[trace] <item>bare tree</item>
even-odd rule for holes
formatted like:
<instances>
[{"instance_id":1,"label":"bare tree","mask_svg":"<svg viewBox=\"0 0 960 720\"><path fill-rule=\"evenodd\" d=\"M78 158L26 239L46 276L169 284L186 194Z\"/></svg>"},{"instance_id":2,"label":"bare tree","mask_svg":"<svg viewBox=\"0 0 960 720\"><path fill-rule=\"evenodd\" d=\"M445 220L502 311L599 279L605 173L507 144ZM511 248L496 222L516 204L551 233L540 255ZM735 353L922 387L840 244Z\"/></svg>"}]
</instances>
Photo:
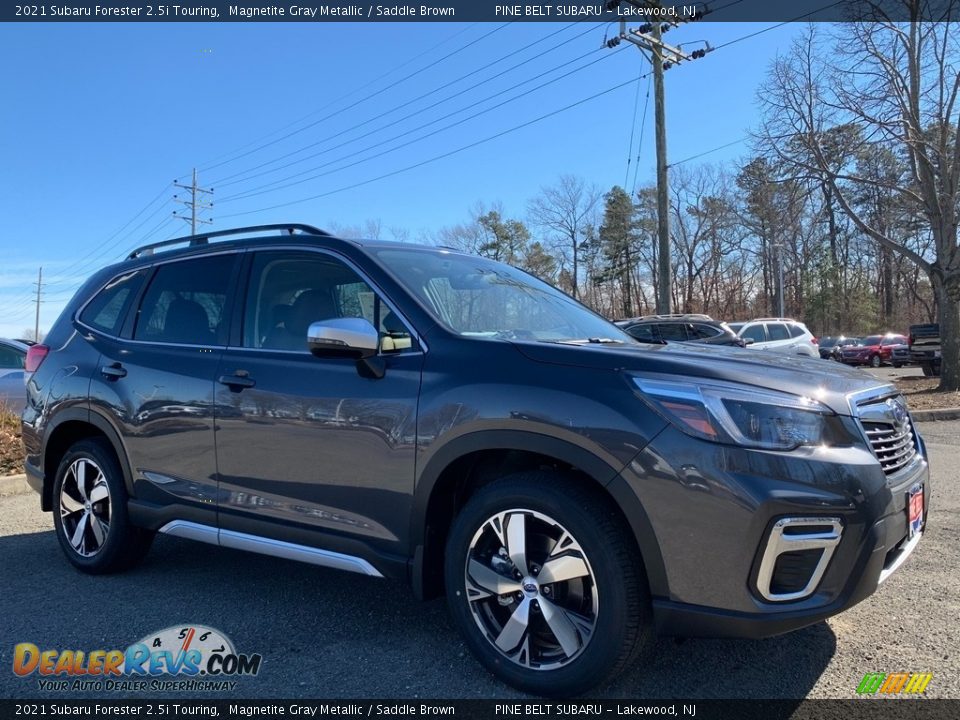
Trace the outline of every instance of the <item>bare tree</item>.
<instances>
[{"instance_id":1,"label":"bare tree","mask_svg":"<svg viewBox=\"0 0 960 720\"><path fill-rule=\"evenodd\" d=\"M915 262L929 277L938 304L943 352L941 390L960 390L960 249L958 245L958 215L960 211L960 138L957 101L960 90L960 35L952 22L933 22L923 16L933 7L923 0L900 0L912 21L903 24L886 18L842 25L841 34L828 44L812 26L784 58L776 60L759 98L764 114L761 135L781 161L825 177L836 200L859 230L882 246ZM904 204L914 203L925 217L933 237L933 260L929 259L876 226L853 201L853 188L870 185L894 192ZM851 161L826 152L827 139L838 131L855 144L850 150L866 152L873 145L882 145L907 157L910 173L903 179L865 178ZM940 19L949 20L960 11L960 0L948 0L938 5L945 13Z\"/></svg>"},{"instance_id":2,"label":"bare tree","mask_svg":"<svg viewBox=\"0 0 960 720\"><path fill-rule=\"evenodd\" d=\"M580 246L584 239L586 229L594 218L601 195L600 191L594 186L586 184L583 179L570 175L562 175L555 185L542 188L541 194L529 203L528 212L533 225L556 235L564 248L561 252L563 259L571 262L572 270L571 294L576 298L578 294L580 255Z\"/></svg>"}]
</instances>

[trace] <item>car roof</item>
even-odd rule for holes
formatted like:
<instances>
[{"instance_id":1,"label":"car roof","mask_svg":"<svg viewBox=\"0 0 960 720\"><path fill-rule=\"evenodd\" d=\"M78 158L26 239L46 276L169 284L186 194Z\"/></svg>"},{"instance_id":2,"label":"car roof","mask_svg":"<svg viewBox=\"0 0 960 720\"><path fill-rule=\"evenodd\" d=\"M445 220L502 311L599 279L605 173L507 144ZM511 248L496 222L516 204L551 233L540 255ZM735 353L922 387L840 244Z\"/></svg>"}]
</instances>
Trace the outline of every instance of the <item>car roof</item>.
<instances>
[{"instance_id":1,"label":"car roof","mask_svg":"<svg viewBox=\"0 0 960 720\"><path fill-rule=\"evenodd\" d=\"M22 351L25 353L29 350L29 346L26 344L17 340L4 338L0 338L0 344L14 348Z\"/></svg>"}]
</instances>

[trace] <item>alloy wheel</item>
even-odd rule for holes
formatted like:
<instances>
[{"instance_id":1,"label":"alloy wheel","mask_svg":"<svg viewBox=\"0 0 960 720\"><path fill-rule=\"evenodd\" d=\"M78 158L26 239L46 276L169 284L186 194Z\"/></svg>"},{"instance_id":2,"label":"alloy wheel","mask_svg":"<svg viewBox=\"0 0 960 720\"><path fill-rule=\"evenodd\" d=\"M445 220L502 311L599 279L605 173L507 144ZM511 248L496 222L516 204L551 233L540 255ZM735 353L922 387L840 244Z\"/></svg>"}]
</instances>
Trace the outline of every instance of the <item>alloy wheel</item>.
<instances>
[{"instance_id":1,"label":"alloy wheel","mask_svg":"<svg viewBox=\"0 0 960 720\"><path fill-rule=\"evenodd\" d=\"M568 663L581 653L590 641L596 625L599 599L593 572L581 545L559 522L542 513L523 509L512 509L495 514L486 520L475 534L469 546L464 571L466 595L472 616L486 638L504 657L521 666L537 670L551 670Z\"/></svg>"},{"instance_id":2,"label":"alloy wheel","mask_svg":"<svg viewBox=\"0 0 960 720\"><path fill-rule=\"evenodd\" d=\"M69 467L64 475L60 491L60 517L65 537L74 551L82 557L90 557L96 555L103 547L109 532L111 517L110 491L104 474L100 467L89 458L78 458Z\"/></svg>"}]
</instances>

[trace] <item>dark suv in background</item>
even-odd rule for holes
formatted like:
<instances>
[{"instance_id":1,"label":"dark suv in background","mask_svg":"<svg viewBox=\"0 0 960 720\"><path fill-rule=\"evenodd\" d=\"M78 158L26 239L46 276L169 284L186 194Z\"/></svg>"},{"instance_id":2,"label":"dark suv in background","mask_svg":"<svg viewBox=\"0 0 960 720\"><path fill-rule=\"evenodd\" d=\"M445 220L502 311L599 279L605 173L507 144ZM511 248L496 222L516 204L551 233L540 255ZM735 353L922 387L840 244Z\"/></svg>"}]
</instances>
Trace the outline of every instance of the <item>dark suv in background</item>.
<instances>
[{"instance_id":1,"label":"dark suv in background","mask_svg":"<svg viewBox=\"0 0 960 720\"><path fill-rule=\"evenodd\" d=\"M420 597L446 595L454 622L479 660L501 679L535 694L574 694L598 684L650 647L654 630L667 634L762 637L818 622L864 599L910 555L924 531L929 484L925 448L896 389L854 369L760 353L734 353L704 346L642 344L556 289L510 266L445 249L337 239L309 226L291 224L224 231L146 246L88 279L41 343L29 348L23 431L28 475L69 562L88 574L120 571L138 562L156 532L409 583Z\"/></svg>"},{"instance_id":2,"label":"dark suv in background","mask_svg":"<svg viewBox=\"0 0 960 720\"><path fill-rule=\"evenodd\" d=\"M724 323L716 320L705 314L671 314L669 315L653 315L617 321L615 324L637 340L650 343L685 342L745 347L745 342L740 338Z\"/></svg>"}]
</instances>

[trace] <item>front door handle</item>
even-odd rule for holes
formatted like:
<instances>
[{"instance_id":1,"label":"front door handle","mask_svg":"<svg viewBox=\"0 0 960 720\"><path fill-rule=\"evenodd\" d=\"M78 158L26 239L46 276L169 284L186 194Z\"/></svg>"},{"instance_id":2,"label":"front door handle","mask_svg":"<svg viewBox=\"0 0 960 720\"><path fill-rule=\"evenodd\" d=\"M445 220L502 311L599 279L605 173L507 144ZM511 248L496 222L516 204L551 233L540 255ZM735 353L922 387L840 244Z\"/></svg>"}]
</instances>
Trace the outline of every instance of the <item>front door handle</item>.
<instances>
[{"instance_id":1,"label":"front door handle","mask_svg":"<svg viewBox=\"0 0 960 720\"><path fill-rule=\"evenodd\" d=\"M245 388L251 388L255 386L255 381L242 371L238 371L235 375L222 375L218 378L218 382L235 390L241 390Z\"/></svg>"},{"instance_id":2,"label":"front door handle","mask_svg":"<svg viewBox=\"0 0 960 720\"><path fill-rule=\"evenodd\" d=\"M127 376L127 372L118 361L110 365L101 367L100 370L101 374L106 378L112 380L116 380Z\"/></svg>"}]
</instances>

